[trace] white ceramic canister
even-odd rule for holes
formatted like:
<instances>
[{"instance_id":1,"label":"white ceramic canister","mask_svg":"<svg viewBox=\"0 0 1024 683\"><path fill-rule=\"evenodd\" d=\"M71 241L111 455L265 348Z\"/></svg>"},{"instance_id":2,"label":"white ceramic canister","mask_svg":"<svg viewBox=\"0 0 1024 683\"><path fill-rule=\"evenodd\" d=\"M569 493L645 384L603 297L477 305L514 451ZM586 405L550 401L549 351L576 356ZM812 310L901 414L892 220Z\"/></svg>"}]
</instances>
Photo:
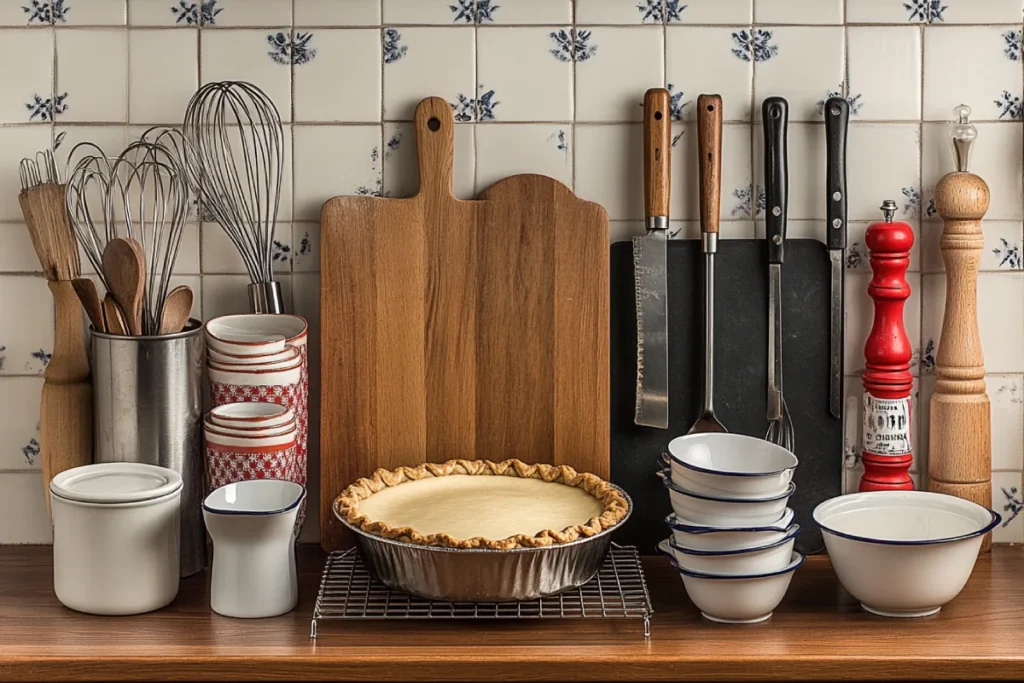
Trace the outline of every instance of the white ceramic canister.
<instances>
[{"instance_id":1,"label":"white ceramic canister","mask_svg":"<svg viewBox=\"0 0 1024 683\"><path fill-rule=\"evenodd\" d=\"M172 602L178 593L180 569L180 525L182 477L171 469L142 463L110 462L77 467L55 475L50 484L53 522L54 590L61 603L76 611L101 615L132 615L159 609Z\"/></svg>"}]
</instances>

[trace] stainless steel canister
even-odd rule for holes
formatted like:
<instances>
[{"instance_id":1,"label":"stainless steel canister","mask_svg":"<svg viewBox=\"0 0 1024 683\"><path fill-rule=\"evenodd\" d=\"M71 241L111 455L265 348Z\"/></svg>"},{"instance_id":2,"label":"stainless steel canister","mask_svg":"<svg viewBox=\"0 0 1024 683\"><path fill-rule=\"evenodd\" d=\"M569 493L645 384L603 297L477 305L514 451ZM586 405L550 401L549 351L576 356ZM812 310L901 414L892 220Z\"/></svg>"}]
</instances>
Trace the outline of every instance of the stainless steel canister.
<instances>
[{"instance_id":1,"label":"stainless steel canister","mask_svg":"<svg viewBox=\"0 0 1024 683\"><path fill-rule=\"evenodd\" d=\"M181 503L181 577L189 576L204 569L207 561L205 528L200 508L205 490L201 430L202 408L201 398L204 345L201 322L191 318L184 330L176 334L156 336L117 336L90 329L94 408L94 461L99 462L138 462L162 466L178 472L183 480Z\"/></svg>"}]
</instances>

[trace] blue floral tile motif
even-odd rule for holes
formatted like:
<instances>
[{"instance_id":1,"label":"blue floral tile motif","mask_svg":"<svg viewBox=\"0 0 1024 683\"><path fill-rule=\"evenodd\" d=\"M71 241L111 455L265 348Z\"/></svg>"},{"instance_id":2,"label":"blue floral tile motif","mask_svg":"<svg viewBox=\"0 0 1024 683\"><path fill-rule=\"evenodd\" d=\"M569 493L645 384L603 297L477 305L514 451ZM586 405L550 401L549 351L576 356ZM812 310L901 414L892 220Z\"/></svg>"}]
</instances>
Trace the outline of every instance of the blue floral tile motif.
<instances>
[{"instance_id":1,"label":"blue floral tile motif","mask_svg":"<svg viewBox=\"0 0 1024 683\"><path fill-rule=\"evenodd\" d=\"M659 23L675 21L681 21L681 12L687 8L687 5L680 5L681 0L637 0L636 8L641 15L641 21L645 23Z\"/></svg>"},{"instance_id":2,"label":"blue floral tile motif","mask_svg":"<svg viewBox=\"0 0 1024 683\"><path fill-rule=\"evenodd\" d=\"M750 218L761 215L765 209L766 203L766 193L764 187L759 187L755 200L753 184L746 187L734 189L731 194L733 198L737 200L737 204L730 210L730 215L735 216Z\"/></svg>"},{"instance_id":3,"label":"blue floral tile motif","mask_svg":"<svg viewBox=\"0 0 1024 683\"><path fill-rule=\"evenodd\" d=\"M568 160L569 152L569 144L567 140L566 132L563 128L558 130L546 139L556 145L557 150L561 151L564 153L566 160Z\"/></svg>"},{"instance_id":4,"label":"blue floral tile motif","mask_svg":"<svg viewBox=\"0 0 1024 683\"><path fill-rule=\"evenodd\" d=\"M41 363L44 368L48 365L52 358L52 353L48 353L43 350L44 349L40 349L31 353L31 357L37 361Z\"/></svg>"},{"instance_id":5,"label":"blue floral tile motif","mask_svg":"<svg viewBox=\"0 0 1024 683\"><path fill-rule=\"evenodd\" d=\"M817 110L819 115L824 115L824 108L828 99L835 97L844 97L849 106L851 116L858 116L863 105L861 101L862 96L861 92L853 96L844 96L843 93L846 88L846 83L841 83L836 90L828 90L824 98L816 102Z\"/></svg>"},{"instance_id":6,"label":"blue floral tile motif","mask_svg":"<svg viewBox=\"0 0 1024 683\"><path fill-rule=\"evenodd\" d=\"M1021 120L1024 116L1024 109L1022 109L1021 96L1011 94L1008 90L1003 90L999 97L993 101L999 110L999 119L1008 118L1012 120Z\"/></svg>"},{"instance_id":7,"label":"blue floral tile motif","mask_svg":"<svg viewBox=\"0 0 1024 683\"><path fill-rule=\"evenodd\" d=\"M287 263L292 261L292 248L278 240L273 240L272 261L282 263Z\"/></svg>"},{"instance_id":8,"label":"blue floral tile motif","mask_svg":"<svg viewBox=\"0 0 1024 683\"><path fill-rule=\"evenodd\" d=\"M389 159L395 151L399 149L402 141L403 134L399 133L392 136L387 142L385 146L384 157L385 160Z\"/></svg>"},{"instance_id":9,"label":"blue floral tile motif","mask_svg":"<svg viewBox=\"0 0 1024 683\"><path fill-rule=\"evenodd\" d=\"M34 465L37 457L40 455L40 450L41 450L39 441L35 438L31 438L27 444L21 448L21 451L26 460L29 465Z\"/></svg>"},{"instance_id":10,"label":"blue floral tile motif","mask_svg":"<svg viewBox=\"0 0 1024 683\"><path fill-rule=\"evenodd\" d=\"M453 23L480 24L494 21L494 14L500 7L500 5L493 4L493 0L456 0L454 4L449 5L449 8L453 14Z\"/></svg>"},{"instance_id":11,"label":"blue floral tile motif","mask_svg":"<svg viewBox=\"0 0 1024 683\"><path fill-rule=\"evenodd\" d=\"M299 246L295 253L295 258L308 255L312 252L311 242L308 231L307 231L300 240Z\"/></svg>"},{"instance_id":12,"label":"blue floral tile motif","mask_svg":"<svg viewBox=\"0 0 1024 683\"><path fill-rule=\"evenodd\" d=\"M917 216L920 208L920 194L916 188L912 187L902 187L902 193L906 199L906 201L903 206L903 215L912 217Z\"/></svg>"},{"instance_id":13,"label":"blue floral tile motif","mask_svg":"<svg viewBox=\"0 0 1024 683\"><path fill-rule=\"evenodd\" d=\"M1002 510L1007 513L1004 517L1001 527L1006 528L1024 509L1024 496L1017 497L1019 492L1017 487L1011 487L1008 491L1004 486L1001 490L1007 501Z\"/></svg>"},{"instance_id":14,"label":"blue floral tile motif","mask_svg":"<svg viewBox=\"0 0 1024 683\"><path fill-rule=\"evenodd\" d=\"M197 26L202 25L207 26L216 24L216 16L225 10L217 7L218 0L202 0L198 2L190 2L186 0L179 0L178 6L169 9L176 18L176 23L183 23Z\"/></svg>"},{"instance_id":15,"label":"blue floral tile motif","mask_svg":"<svg viewBox=\"0 0 1024 683\"><path fill-rule=\"evenodd\" d=\"M909 0L903 3L903 7L908 13L908 21L922 21L931 23L944 21L944 12L948 9L948 5L944 5L942 0Z\"/></svg>"},{"instance_id":16,"label":"blue floral tile motif","mask_svg":"<svg viewBox=\"0 0 1024 683\"><path fill-rule=\"evenodd\" d=\"M453 110L455 122L464 122L496 120L494 110L501 102L494 99L496 92L492 89L483 93L477 98L468 97L462 93L457 94L457 102L449 104ZM484 86L481 84L479 89L483 90Z\"/></svg>"},{"instance_id":17,"label":"blue floral tile motif","mask_svg":"<svg viewBox=\"0 0 1024 683\"><path fill-rule=\"evenodd\" d=\"M365 186L361 186L356 189L355 194L361 196L390 197L390 192L384 192L383 187L383 180L381 168L381 155L380 148L375 145L370 152L371 168L375 173L376 177L374 187ZM391 152L399 145L397 141L392 148L390 140L388 144L389 151L385 152L385 157L389 156ZM393 136L392 140L397 139Z\"/></svg>"},{"instance_id":18,"label":"blue floral tile motif","mask_svg":"<svg viewBox=\"0 0 1024 683\"><path fill-rule=\"evenodd\" d=\"M683 91L676 91L673 83L668 83L666 87L670 94L670 116L672 121L681 121L684 117L686 107L691 104L691 101L683 99L685 95Z\"/></svg>"},{"instance_id":19,"label":"blue floral tile motif","mask_svg":"<svg viewBox=\"0 0 1024 683\"><path fill-rule=\"evenodd\" d=\"M994 255L1001 259L998 265L1001 268L1006 268L1014 270L1018 270L1022 269L1022 259L1021 248L1019 244L1011 244L1004 238L1000 238L1001 246L992 250Z\"/></svg>"},{"instance_id":20,"label":"blue floral tile motif","mask_svg":"<svg viewBox=\"0 0 1024 683\"><path fill-rule=\"evenodd\" d=\"M0 346L0 370L3 370L6 359L6 346Z\"/></svg>"},{"instance_id":21,"label":"blue floral tile motif","mask_svg":"<svg viewBox=\"0 0 1024 683\"><path fill-rule=\"evenodd\" d=\"M562 62L583 62L595 56L597 51L597 44L591 45L590 41L592 34L591 30L561 29L548 34L555 44L555 48L551 49L550 53L558 60Z\"/></svg>"},{"instance_id":22,"label":"blue floral tile motif","mask_svg":"<svg viewBox=\"0 0 1024 683\"><path fill-rule=\"evenodd\" d=\"M1001 385L997 391L997 394L1010 394L1010 403L1017 404L1024 403L1024 398L1019 394L1020 387L1014 383Z\"/></svg>"},{"instance_id":23,"label":"blue floral tile motif","mask_svg":"<svg viewBox=\"0 0 1024 683\"><path fill-rule=\"evenodd\" d=\"M400 32L393 28L385 28L383 34L382 48L383 52L383 60L385 64L390 64L395 62L407 55L408 47L401 44L401 36Z\"/></svg>"},{"instance_id":24,"label":"blue floral tile motif","mask_svg":"<svg viewBox=\"0 0 1024 683\"><path fill-rule=\"evenodd\" d=\"M1010 61L1020 61L1022 50L1022 42L1024 42L1024 32L1017 30L1011 30L1002 34L1004 41L1004 53Z\"/></svg>"},{"instance_id":25,"label":"blue floral tile motif","mask_svg":"<svg viewBox=\"0 0 1024 683\"><path fill-rule=\"evenodd\" d=\"M935 361L936 345L934 339L928 339L920 358L920 370L925 373L930 373L934 372L935 366Z\"/></svg>"},{"instance_id":26,"label":"blue floral tile motif","mask_svg":"<svg viewBox=\"0 0 1024 683\"><path fill-rule=\"evenodd\" d=\"M864 251L864 247L857 242L852 242L847 248L845 266L846 270L857 270L862 267L866 258Z\"/></svg>"},{"instance_id":27,"label":"blue floral tile motif","mask_svg":"<svg viewBox=\"0 0 1024 683\"><path fill-rule=\"evenodd\" d=\"M732 52L735 56L743 61L764 62L778 55L779 47L772 43L773 32L769 30L753 29L749 31L745 30L738 31L731 34L734 45Z\"/></svg>"},{"instance_id":28,"label":"blue floral tile motif","mask_svg":"<svg viewBox=\"0 0 1024 683\"><path fill-rule=\"evenodd\" d=\"M278 32L274 34L268 34L267 39L272 49L268 54L275 63L283 65L304 65L316 57L317 51L310 47L309 43L313 36L311 32L299 32L291 36L284 32Z\"/></svg>"},{"instance_id":29,"label":"blue floral tile motif","mask_svg":"<svg viewBox=\"0 0 1024 683\"><path fill-rule=\"evenodd\" d=\"M934 198L930 198L927 206L925 210L925 218L933 218L938 214L937 209Z\"/></svg>"},{"instance_id":30,"label":"blue floral tile motif","mask_svg":"<svg viewBox=\"0 0 1024 683\"><path fill-rule=\"evenodd\" d=\"M66 5L65 0L32 0L28 6L22 6L23 11L28 14L28 23L47 24L66 23L67 19L67 14L71 7Z\"/></svg>"},{"instance_id":31,"label":"blue floral tile motif","mask_svg":"<svg viewBox=\"0 0 1024 683\"><path fill-rule=\"evenodd\" d=\"M43 98L37 94L33 94L32 101L25 105L29 113L29 122L38 119L42 121L53 121L55 116L66 112L68 108L66 101L68 95L66 92L53 98Z\"/></svg>"}]
</instances>

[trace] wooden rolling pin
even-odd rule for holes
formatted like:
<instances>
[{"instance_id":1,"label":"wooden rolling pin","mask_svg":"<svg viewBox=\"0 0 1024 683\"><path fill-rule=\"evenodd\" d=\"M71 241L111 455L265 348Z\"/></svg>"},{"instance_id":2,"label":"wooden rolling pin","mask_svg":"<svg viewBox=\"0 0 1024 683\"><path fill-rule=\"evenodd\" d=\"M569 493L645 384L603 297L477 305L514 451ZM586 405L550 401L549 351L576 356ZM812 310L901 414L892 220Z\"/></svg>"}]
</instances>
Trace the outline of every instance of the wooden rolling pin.
<instances>
[{"instance_id":1,"label":"wooden rolling pin","mask_svg":"<svg viewBox=\"0 0 1024 683\"><path fill-rule=\"evenodd\" d=\"M984 245L980 221L989 208L990 192L985 180L967 171L971 146L976 135L976 128L968 122L969 108L962 105L956 109L958 121L953 128L953 143L958 171L944 175L935 188L936 209L944 221L940 244L946 271L946 289L944 319L935 362L936 385L930 404L929 452L928 457L929 490L954 495L991 508L991 430L990 403L986 392L984 359L978 325L977 286L979 263ZM991 545L991 535L987 533L980 552L987 552Z\"/></svg>"}]
</instances>

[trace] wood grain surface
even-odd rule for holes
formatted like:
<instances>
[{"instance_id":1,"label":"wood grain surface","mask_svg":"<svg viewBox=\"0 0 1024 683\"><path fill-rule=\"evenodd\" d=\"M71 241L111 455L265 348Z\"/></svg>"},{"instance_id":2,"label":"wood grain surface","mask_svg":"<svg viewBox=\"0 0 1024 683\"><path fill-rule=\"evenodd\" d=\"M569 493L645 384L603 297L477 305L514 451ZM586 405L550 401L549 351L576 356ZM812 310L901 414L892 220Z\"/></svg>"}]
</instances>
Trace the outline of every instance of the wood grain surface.
<instances>
[{"instance_id":1,"label":"wood grain surface","mask_svg":"<svg viewBox=\"0 0 1024 683\"><path fill-rule=\"evenodd\" d=\"M699 95L697 104L700 196L700 216L702 233L719 233L722 160L722 98L718 95Z\"/></svg>"},{"instance_id":2,"label":"wood grain surface","mask_svg":"<svg viewBox=\"0 0 1024 683\"><path fill-rule=\"evenodd\" d=\"M605 477L609 476L609 354L607 214L600 206L579 199L561 183L540 175L513 176L493 184L475 202L456 199L451 192L454 123L449 105L441 98L427 98L416 109L415 123L421 186L412 198L337 197L324 204L321 221L322 414L321 444L321 537L324 548L339 548L346 539L331 511L332 502L345 486L377 469L459 458L500 460L515 457L526 461L564 464Z\"/></svg>"},{"instance_id":3,"label":"wood grain surface","mask_svg":"<svg viewBox=\"0 0 1024 683\"><path fill-rule=\"evenodd\" d=\"M40 466L47 510L50 511L49 483L52 477L66 470L92 462L93 430L92 388L87 354L81 305L71 280L46 282L54 299L55 319L54 351L50 362L46 367L40 405Z\"/></svg>"},{"instance_id":4,"label":"wood grain surface","mask_svg":"<svg viewBox=\"0 0 1024 683\"><path fill-rule=\"evenodd\" d=\"M325 556L317 547L305 546L299 550L299 607L283 617L253 620L229 619L210 612L206 573L183 580L177 600L165 610L133 617L97 617L75 613L61 606L53 595L50 547L0 547L0 680L422 680L634 681L883 680L969 680L1020 679L1024 668L1024 584L1020 580L1024 548L996 546L991 554L980 557L965 591L934 617L905 620L886 619L864 613L838 583L826 557L812 557L797 571L784 601L768 622L750 626L722 626L702 620L664 558L645 558L646 573L655 611L651 639L645 640L638 620L420 621L319 622L317 640L309 640L310 620Z\"/></svg>"},{"instance_id":5,"label":"wood grain surface","mask_svg":"<svg viewBox=\"0 0 1024 683\"><path fill-rule=\"evenodd\" d=\"M669 216L670 198L671 119L670 94L665 88L651 88L644 95L644 165L645 217L664 216Z\"/></svg>"},{"instance_id":6,"label":"wood grain surface","mask_svg":"<svg viewBox=\"0 0 1024 683\"><path fill-rule=\"evenodd\" d=\"M984 359L978 324L977 291L978 268L984 244L981 221L989 206L990 191L984 180L970 173L954 172L941 178L935 189L936 208L945 221L940 242L946 273L946 286L944 318L935 361L935 388L930 403L930 416L928 465L930 490L955 495L989 507L991 503L991 408L986 390ZM991 534L987 534L980 551L986 552L991 546Z\"/></svg>"}]
</instances>

